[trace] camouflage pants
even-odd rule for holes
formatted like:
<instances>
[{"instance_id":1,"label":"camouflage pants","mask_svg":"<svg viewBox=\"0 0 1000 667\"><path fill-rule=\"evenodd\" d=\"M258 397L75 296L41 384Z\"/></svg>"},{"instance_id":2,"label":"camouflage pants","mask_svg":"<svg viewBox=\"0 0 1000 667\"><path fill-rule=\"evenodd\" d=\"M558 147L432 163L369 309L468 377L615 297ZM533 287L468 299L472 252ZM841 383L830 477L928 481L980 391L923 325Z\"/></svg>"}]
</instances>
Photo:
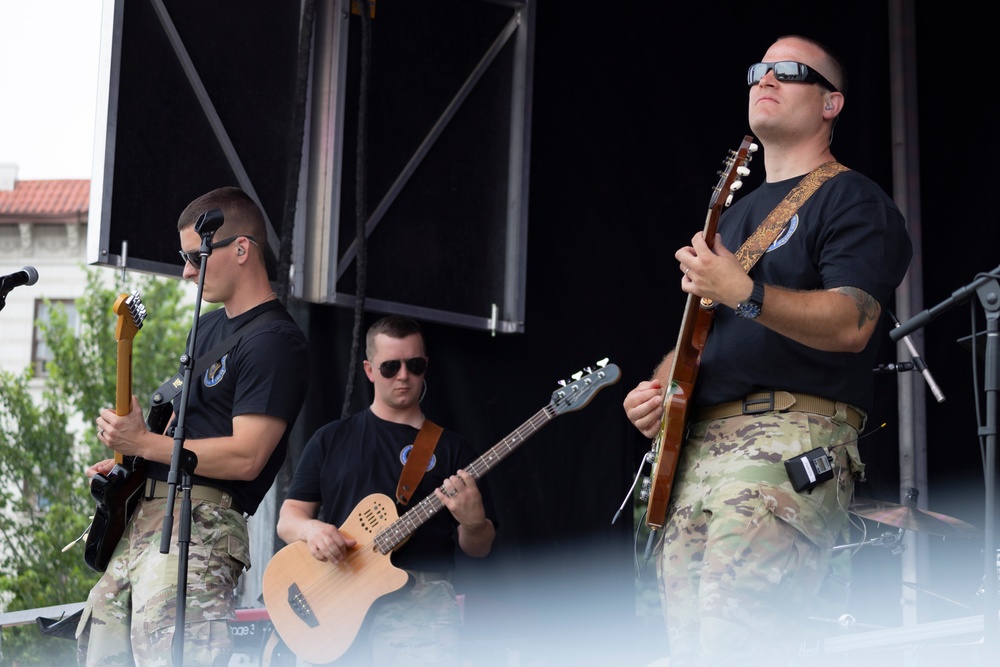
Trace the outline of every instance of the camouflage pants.
<instances>
[{"instance_id":1,"label":"camouflage pants","mask_svg":"<svg viewBox=\"0 0 1000 667\"><path fill-rule=\"evenodd\" d=\"M89 667L114 667L119 666L160 667L172 664L178 581L178 536L181 530L180 501L175 501L170 554L159 553L167 499L141 500L104 574L89 594L77 632L79 665ZM192 509L191 534L188 549L183 664L228 666L233 649L227 621L235 618L235 590L238 577L250 564L246 520L241 514L211 503L197 502Z\"/></svg>"},{"instance_id":2,"label":"camouflage pants","mask_svg":"<svg viewBox=\"0 0 1000 667\"><path fill-rule=\"evenodd\" d=\"M461 618L455 590L449 581L426 581L403 589L379 600L372 607L355 642L345 655L330 665L338 667L458 667L462 664L458 653Z\"/></svg>"},{"instance_id":3,"label":"camouflage pants","mask_svg":"<svg viewBox=\"0 0 1000 667\"><path fill-rule=\"evenodd\" d=\"M836 575L845 585L849 575L849 555L830 549L849 536L848 511L856 477L863 478L863 468L856 447L857 432L840 419L798 412L742 416L693 424L680 454L669 515L657 560L657 572L673 667L731 665L784 665L795 655L811 614L824 611L819 595ZM834 478L800 494L791 487L783 461L822 446L833 456Z\"/></svg>"}]
</instances>

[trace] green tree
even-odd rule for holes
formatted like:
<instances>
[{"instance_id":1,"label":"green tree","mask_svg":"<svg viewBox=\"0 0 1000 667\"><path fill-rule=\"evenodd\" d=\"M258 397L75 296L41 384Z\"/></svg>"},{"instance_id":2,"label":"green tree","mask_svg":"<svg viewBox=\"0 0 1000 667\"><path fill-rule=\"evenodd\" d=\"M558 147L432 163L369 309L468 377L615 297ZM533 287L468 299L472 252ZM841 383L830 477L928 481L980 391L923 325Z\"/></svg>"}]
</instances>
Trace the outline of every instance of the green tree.
<instances>
[{"instance_id":1,"label":"green tree","mask_svg":"<svg viewBox=\"0 0 1000 667\"><path fill-rule=\"evenodd\" d=\"M180 356L184 351L193 309L179 280L139 274L127 290L107 285L108 268L87 268L87 290L76 303L80 323L78 331L72 331L62 306L52 305L50 322L40 325L54 360L46 368L41 400L33 400L30 391L32 372L30 366L21 376L0 372L0 474L5 482L0 488L0 603L5 611L23 610L82 601L100 575L84 565L82 540L64 552L64 547L86 531L95 505L84 470L91 463L112 455L96 438L94 421L101 408L114 407L118 361L116 331L118 316L111 310L119 294L137 290L148 315L132 341L132 389L146 410L152 392L177 371ZM1 665L67 665L75 663L75 643L42 636L34 626L3 628ZM72 424L83 424L74 434Z\"/></svg>"}]
</instances>

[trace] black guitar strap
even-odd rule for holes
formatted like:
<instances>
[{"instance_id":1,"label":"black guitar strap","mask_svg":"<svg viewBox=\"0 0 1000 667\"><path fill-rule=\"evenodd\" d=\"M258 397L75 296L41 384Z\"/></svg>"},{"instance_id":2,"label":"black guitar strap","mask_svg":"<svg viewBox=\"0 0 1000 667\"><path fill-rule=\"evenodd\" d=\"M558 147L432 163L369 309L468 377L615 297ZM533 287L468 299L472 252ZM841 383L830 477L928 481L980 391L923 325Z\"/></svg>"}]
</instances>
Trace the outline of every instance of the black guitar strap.
<instances>
[{"instance_id":1,"label":"black guitar strap","mask_svg":"<svg viewBox=\"0 0 1000 667\"><path fill-rule=\"evenodd\" d=\"M283 317L280 309L271 309L259 314L247 322L214 347L197 359L192 370L192 378L201 375L213 363L217 361L237 344L244 335L253 329L268 322ZM163 383L153 394L151 398L150 416L147 420L147 424L154 432L161 432L166 425L157 423L160 419L153 418L154 413L169 417L169 413L165 409L181 391L184 384L183 374L179 372Z\"/></svg>"}]
</instances>

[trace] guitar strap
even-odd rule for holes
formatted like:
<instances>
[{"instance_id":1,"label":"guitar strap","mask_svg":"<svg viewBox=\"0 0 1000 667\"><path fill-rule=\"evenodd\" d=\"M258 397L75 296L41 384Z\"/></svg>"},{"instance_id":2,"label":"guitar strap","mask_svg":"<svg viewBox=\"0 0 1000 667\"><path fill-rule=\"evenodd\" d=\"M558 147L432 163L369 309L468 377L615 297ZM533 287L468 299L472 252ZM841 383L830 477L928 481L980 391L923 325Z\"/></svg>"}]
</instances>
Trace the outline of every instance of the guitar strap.
<instances>
[{"instance_id":1,"label":"guitar strap","mask_svg":"<svg viewBox=\"0 0 1000 667\"><path fill-rule=\"evenodd\" d=\"M790 191L739 249L736 255L747 272L786 228L789 221L801 205L827 180L849 169L836 161L832 161L821 165L808 174Z\"/></svg>"},{"instance_id":2,"label":"guitar strap","mask_svg":"<svg viewBox=\"0 0 1000 667\"><path fill-rule=\"evenodd\" d=\"M402 470L396 493L396 501L405 507L426 471L432 455L443 429L442 427L425 418L415 440Z\"/></svg>"},{"instance_id":3,"label":"guitar strap","mask_svg":"<svg viewBox=\"0 0 1000 667\"><path fill-rule=\"evenodd\" d=\"M237 329L221 342L197 359L192 370L192 377L196 377L203 373L211 364L217 361L225 354L234 347L239 340L247 333L256 327L283 316L280 309L275 308L260 313ZM172 401L182 389L184 384L183 374L178 372L159 387L153 394L151 400L151 411L171 403Z\"/></svg>"},{"instance_id":4,"label":"guitar strap","mask_svg":"<svg viewBox=\"0 0 1000 667\"><path fill-rule=\"evenodd\" d=\"M849 168L835 161L832 161L821 165L806 175L801 180L770 213L754 232L744 242L735 254L746 272L748 272L775 240L780 236L799 207L826 181ZM716 305L712 299L701 298L700 303L703 309L712 309Z\"/></svg>"}]
</instances>

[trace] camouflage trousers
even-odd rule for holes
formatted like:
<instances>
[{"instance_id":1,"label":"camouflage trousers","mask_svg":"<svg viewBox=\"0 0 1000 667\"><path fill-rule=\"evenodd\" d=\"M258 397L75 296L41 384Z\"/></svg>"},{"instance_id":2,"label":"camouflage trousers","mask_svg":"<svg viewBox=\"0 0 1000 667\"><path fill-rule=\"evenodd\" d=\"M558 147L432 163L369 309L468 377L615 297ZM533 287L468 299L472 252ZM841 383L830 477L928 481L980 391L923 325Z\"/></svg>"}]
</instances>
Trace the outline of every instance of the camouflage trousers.
<instances>
[{"instance_id":1,"label":"camouflage trousers","mask_svg":"<svg viewBox=\"0 0 1000 667\"><path fill-rule=\"evenodd\" d=\"M461 614L454 588L449 581L427 581L412 585L378 600L369 612L355 642L345 655L330 665L338 667L458 667L462 664L459 654L459 637L461 622Z\"/></svg>"},{"instance_id":2,"label":"camouflage trousers","mask_svg":"<svg viewBox=\"0 0 1000 667\"><path fill-rule=\"evenodd\" d=\"M178 588L178 536L181 530L180 501L175 501L171 545L168 555L159 552L167 499L140 500L140 502L102 577L89 594L77 632L78 665L89 667L113 667L120 666L161 667L173 664L173 646ZM228 666L233 650L227 621L235 618L235 590L238 578L250 565L248 535L244 515L208 502L195 502L192 508L191 532L188 550L183 664Z\"/></svg>"},{"instance_id":3,"label":"camouflage trousers","mask_svg":"<svg viewBox=\"0 0 1000 667\"><path fill-rule=\"evenodd\" d=\"M850 573L849 553L831 548L850 537L848 509L856 478L863 479L864 468L856 447L857 432L840 419L798 412L742 416L693 424L680 453L669 513L656 559L658 580L673 667L732 665L787 665L806 636L809 616L826 612L823 595L832 590L845 597ZM833 458L834 478L799 494L792 488L783 461L822 446Z\"/></svg>"}]
</instances>

